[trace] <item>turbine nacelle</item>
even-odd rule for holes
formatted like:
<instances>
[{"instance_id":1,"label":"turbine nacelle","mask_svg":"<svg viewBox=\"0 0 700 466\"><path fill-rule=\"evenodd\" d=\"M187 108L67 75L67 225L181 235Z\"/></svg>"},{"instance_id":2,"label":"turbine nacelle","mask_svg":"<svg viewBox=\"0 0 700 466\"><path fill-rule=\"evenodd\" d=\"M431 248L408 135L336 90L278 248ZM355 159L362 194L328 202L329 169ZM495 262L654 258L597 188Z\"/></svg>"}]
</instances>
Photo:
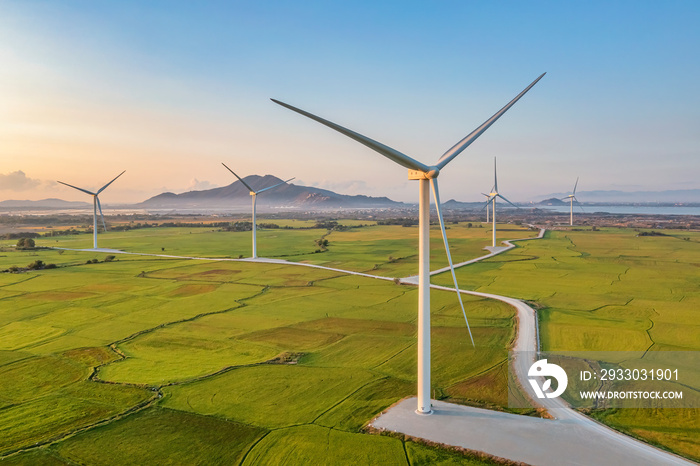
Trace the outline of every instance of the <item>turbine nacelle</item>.
<instances>
[{"instance_id":1,"label":"turbine nacelle","mask_svg":"<svg viewBox=\"0 0 700 466\"><path fill-rule=\"evenodd\" d=\"M417 180L426 179L431 180L437 178L441 170L436 166L431 166L433 167L428 167L428 171L408 169L408 180Z\"/></svg>"}]
</instances>

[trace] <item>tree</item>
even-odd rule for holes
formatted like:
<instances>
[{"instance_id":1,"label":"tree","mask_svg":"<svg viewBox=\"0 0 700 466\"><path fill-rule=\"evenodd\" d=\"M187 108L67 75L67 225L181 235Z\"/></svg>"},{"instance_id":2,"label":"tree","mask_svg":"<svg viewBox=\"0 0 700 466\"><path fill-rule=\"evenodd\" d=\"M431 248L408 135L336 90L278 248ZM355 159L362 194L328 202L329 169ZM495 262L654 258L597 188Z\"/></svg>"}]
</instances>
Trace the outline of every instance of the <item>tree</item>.
<instances>
[{"instance_id":1,"label":"tree","mask_svg":"<svg viewBox=\"0 0 700 466\"><path fill-rule=\"evenodd\" d=\"M31 238L20 238L15 246L20 249L31 249L35 247L35 241Z\"/></svg>"}]
</instances>

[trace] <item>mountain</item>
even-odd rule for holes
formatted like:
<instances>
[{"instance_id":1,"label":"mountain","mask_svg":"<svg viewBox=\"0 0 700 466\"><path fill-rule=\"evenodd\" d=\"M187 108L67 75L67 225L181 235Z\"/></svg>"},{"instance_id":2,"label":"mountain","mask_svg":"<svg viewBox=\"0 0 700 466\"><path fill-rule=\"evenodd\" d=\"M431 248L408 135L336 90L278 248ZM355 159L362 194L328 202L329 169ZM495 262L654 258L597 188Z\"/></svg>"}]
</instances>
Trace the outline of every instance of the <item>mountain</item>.
<instances>
[{"instance_id":1,"label":"mountain","mask_svg":"<svg viewBox=\"0 0 700 466\"><path fill-rule=\"evenodd\" d=\"M559 206L568 205L567 203L558 198L553 197L553 198L546 199L541 201L537 203L538 205L551 206Z\"/></svg>"},{"instance_id":2,"label":"mountain","mask_svg":"<svg viewBox=\"0 0 700 466\"><path fill-rule=\"evenodd\" d=\"M23 209L82 209L92 207L92 204L78 201L66 201L54 198L52 198L34 201L30 200L10 200L0 201L0 208Z\"/></svg>"},{"instance_id":3,"label":"mountain","mask_svg":"<svg viewBox=\"0 0 700 466\"><path fill-rule=\"evenodd\" d=\"M273 189L260 195L257 200L257 206L328 209L343 208L371 208L404 207L403 203L393 201L385 197L373 197L361 195L345 195L318 188L295 185L290 183ZM226 207L250 206L249 190L238 180L227 186L199 191L192 191L179 194L168 192L152 197L136 206L145 208ZM259 176L255 174L244 178L245 182L255 190L262 189L284 181L272 175Z\"/></svg>"}]
</instances>

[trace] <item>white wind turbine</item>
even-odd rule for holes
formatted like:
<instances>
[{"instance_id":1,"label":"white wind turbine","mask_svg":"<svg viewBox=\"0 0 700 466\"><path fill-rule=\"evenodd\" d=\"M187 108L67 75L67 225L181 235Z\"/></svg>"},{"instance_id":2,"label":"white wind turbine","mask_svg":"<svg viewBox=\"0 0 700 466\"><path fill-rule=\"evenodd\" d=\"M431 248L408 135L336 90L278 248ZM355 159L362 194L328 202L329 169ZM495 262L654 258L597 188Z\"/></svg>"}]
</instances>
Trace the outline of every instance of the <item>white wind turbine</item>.
<instances>
[{"instance_id":1,"label":"white wind turbine","mask_svg":"<svg viewBox=\"0 0 700 466\"><path fill-rule=\"evenodd\" d=\"M488 210L488 203L491 202L493 211L492 214L492 247L496 247L496 198L500 197L502 199L517 208L518 207L507 199L498 192L497 181L496 159L494 156L494 186L491 193L490 192L487 202L487 212Z\"/></svg>"},{"instance_id":2,"label":"white wind turbine","mask_svg":"<svg viewBox=\"0 0 700 466\"><path fill-rule=\"evenodd\" d=\"M57 182L62 184L83 192L92 196L93 196L93 248L96 249L98 248L97 241L97 212L98 208L102 219L103 226L105 231L107 230L98 195L103 191L118 178L126 172L124 171L108 183L94 193L85 189L81 188L59 181Z\"/></svg>"},{"instance_id":3,"label":"white wind turbine","mask_svg":"<svg viewBox=\"0 0 700 466\"><path fill-rule=\"evenodd\" d=\"M484 123L442 155L435 166L426 165L388 146L348 129L295 107L274 99L270 99L276 103L331 128L353 139L408 169L408 179L419 181L419 282L418 329L417 410L417 414L431 414L430 389L430 312L429 220L430 186L433 192L445 248L459 302L466 322L466 315L457 283L446 235L439 196L437 178L441 170L452 160L471 144L543 77L543 73L517 96ZM473 340L467 320L467 327L473 344Z\"/></svg>"},{"instance_id":4,"label":"white wind turbine","mask_svg":"<svg viewBox=\"0 0 700 466\"><path fill-rule=\"evenodd\" d=\"M485 208L487 214L486 223L489 223L489 205L491 202L491 200L489 194L484 193L480 193L487 198L485 206L481 209L484 210ZM494 187L492 187L491 191L495 190L494 189Z\"/></svg>"},{"instance_id":5,"label":"white wind turbine","mask_svg":"<svg viewBox=\"0 0 700 466\"><path fill-rule=\"evenodd\" d=\"M296 178L292 178L269 187L264 188L256 191L252 188L241 178L227 166L223 162L222 165L232 173L249 191L252 198L252 258L257 258L256 229L256 207L257 195L261 193L272 189L283 184L287 183Z\"/></svg>"},{"instance_id":6,"label":"white wind turbine","mask_svg":"<svg viewBox=\"0 0 700 466\"><path fill-rule=\"evenodd\" d=\"M575 195L576 190L579 178L577 177L573 191L571 195L565 196L567 197L560 199L563 200L569 200L570 204L570 226L573 226L573 203L574 201L579 202ZM579 203L579 208L580 206L583 211L583 208L582 208Z\"/></svg>"}]
</instances>

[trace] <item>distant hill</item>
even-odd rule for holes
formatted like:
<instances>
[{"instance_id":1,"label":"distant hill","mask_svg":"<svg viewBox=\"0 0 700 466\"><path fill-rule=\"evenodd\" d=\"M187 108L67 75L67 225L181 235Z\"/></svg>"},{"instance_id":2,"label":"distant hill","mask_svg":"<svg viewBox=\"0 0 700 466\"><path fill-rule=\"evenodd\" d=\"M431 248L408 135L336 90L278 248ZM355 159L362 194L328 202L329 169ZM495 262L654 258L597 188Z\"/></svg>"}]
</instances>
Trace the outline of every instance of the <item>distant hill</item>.
<instances>
[{"instance_id":1,"label":"distant hill","mask_svg":"<svg viewBox=\"0 0 700 466\"><path fill-rule=\"evenodd\" d=\"M34 201L30 200L10 200L0 201L0 208L23 209L82 209L92 207L92 204L78 201L66 201L54 198L52 198Z\"/></svg>"},{"instance_id":2,"label":"distant hill","mask_svg":"<svg viewBox=\"0 0 700 466\"><path fill-rule=\"evenodd\" d=\"M443 208L450 210L476 210L483 209L485 205L485 202L468 202L456 201L455 199L451 199L446 202L442 204Z\"/></svg>"},{"instance_id":3,"label":"distant hill","mask_svg":"<svg viewBox=\"0 0 700 466\"><path fill-rule=\"evenodd\" d=\"M405 205L385 197L373 197L361 195L345 195L322 189L297 185L291 183L277 187L258 196L257 206L327 209L346 208L370 208L401 207ZM137 205L144 208L182 208L211 207L228 207L250 205L250 198L249 191L239 180L227 186L199 191L192 191L179 194L168 192L157 195ZM272 175L251 175L244 178L245 182L255 190L261 189L284 181Z\"/></svg>"},{"instance_id":4,"label":"distant hill","mask_svg":"<svg viewBox=\"0 0 700 466\"><path fill-rule=\"evenodd\" d=\"M537 203L538 205L551 206L559 206L568 205L567 203L558 198L549 198L551 199L546 199Z\"/></svg>"}]
</instances>

